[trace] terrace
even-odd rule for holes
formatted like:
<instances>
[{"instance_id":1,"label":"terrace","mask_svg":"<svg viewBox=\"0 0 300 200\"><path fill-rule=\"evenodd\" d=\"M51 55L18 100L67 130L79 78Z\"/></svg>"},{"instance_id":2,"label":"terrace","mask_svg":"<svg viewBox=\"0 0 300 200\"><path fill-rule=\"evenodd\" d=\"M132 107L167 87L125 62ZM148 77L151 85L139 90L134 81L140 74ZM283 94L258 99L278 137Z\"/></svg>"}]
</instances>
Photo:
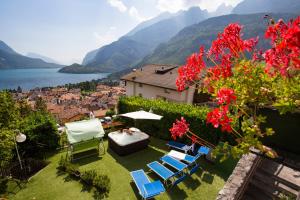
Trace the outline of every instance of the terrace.
<instances>
[{"instance_id":1,"label":"terrace","mask_svg":"<svg viewBox=\"0 0 300 200\"><path fill-rule=\"evenodd\" d=\"M157 160L169 151L166 145L166 141L151 137L148 148L126 156L119 156L109 149L103 156L97 157L91 157L78 160L80 170L88 170L92 169L98 172L106 174L110 177L111 183L111 188L108 199L140 199L140 196L133 182L129 172L138 169L143 169L148 172L146 164L151 162ZM65 174L61 175L57 173L57 168L60 157L66 152L60 152L49 157L50 164L31 178L24 188L20 189L17 187L10 187L10 199L20 199L96 199L93 192L79 182L74 180ZM166 192L156 197L155 199L215 199L219 191L223 186L236 164L235 160L230 159L222 163L213 164L201 158L199 162L202 168L181 183L174 187L168 188ZM147 173L151 180L159 180L159 178L155 173ZM105 148L108 146L107 141L105 141Z\"/></svg>"}]
</instances>

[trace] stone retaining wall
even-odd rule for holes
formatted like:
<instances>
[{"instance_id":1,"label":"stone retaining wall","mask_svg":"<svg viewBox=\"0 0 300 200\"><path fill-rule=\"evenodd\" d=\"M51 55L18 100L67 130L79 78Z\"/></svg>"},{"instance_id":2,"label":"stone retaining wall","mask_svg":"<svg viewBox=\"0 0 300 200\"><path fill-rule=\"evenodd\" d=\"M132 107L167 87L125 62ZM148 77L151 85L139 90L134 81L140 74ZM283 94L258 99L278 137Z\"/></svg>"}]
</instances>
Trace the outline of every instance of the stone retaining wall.
<instances>
[{"instance_id":1,"label":"stone retaining wall","mask_svg":"<svg viewBox=\"0 0 300 200\"><path fill-rule=\"evenodd\" d=\"M244 192L244 191L247 186L250 179L261 161L261 157L255 154L251 153L242 156L242 157L237 164L234 170L228 179L224 186L222 190L220 190L216 200L236 200L240 199L240 198Z\"/></svg>"}]
</instances>

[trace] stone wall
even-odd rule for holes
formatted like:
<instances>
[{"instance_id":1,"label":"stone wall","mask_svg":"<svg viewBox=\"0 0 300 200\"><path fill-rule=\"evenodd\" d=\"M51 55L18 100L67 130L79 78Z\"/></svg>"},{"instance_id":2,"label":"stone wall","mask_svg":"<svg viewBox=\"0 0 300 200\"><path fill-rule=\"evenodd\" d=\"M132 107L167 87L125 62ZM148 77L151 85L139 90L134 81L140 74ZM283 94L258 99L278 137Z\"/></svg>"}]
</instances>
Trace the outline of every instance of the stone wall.
<instances>
[{"instance_id":1,"label":"stone wall","mask_svg":"<svg viewBox=\"0 0 300 200\"><path fill-rule=\"evenodd\" d=\"M219 200L238 200L242 195L253 173L254 172L261 161L261 157L255 154L251 153L250 153L242 156L242 157L237 164L233 172L228 179L223 188L219 193L216 199Z\"/></svg>"}]
</instances>

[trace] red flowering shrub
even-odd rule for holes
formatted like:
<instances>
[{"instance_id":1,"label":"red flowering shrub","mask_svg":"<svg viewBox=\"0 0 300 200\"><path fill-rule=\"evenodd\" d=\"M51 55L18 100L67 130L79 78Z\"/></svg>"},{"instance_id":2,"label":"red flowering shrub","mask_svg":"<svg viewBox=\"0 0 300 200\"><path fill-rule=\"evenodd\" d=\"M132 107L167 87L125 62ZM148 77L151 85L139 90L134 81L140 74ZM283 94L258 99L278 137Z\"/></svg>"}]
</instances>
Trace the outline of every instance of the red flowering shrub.
<instances>
[{"instance_id":1,"label":"red flowering shrub","mask_svg":"<svg viewBox=\"0 0 300 200\"><path fill-rule=\"evenodd\" d=\"M189 124L187 124L186 120L182 117L181 116L181 120L177 120L175 121L177 122L173 123L173 127L171 128L170 129L171 135L174 140L176 140L177 137L181 138L184 134L186 134L189 129Z\"/></svg>"},{"instance_id":2,"label":"red flowering shrub","mask_svg":"<svg viewBox=\"0 0 300 200\"><path fill-rule=\"evenodd\" d=\"M201 47L199 53L200 54L195 53L188 57L186 65L180 67L178 71L179 75L178 79L176 80L176 84L179 91L183 91L189 84L194 82L196 80L200 80L199 74L200 75L202 69L205 68L205 64L203 60L204 49L205 48Z\"/></svg>"},{"instance_id":3,"label":"red flowering shrub","mask_svg":"<svg viewBox=\"0 0 300 200\"><path fill-rule=\"evenodd\" d=\"M300 16L293 21L292 21L287 24L282 20L280 20L274 25L269 26L265 34L265 38L271 39L272 48L265 52L265 60L267 64L266 73L273 76L279 73L284 77L288 77L292 76L294 71L300 69Z\"/></svg>"},{"instance_id":4,"label":"red flowering shrub","mask_svg":"<svg viewBox=\"0 0 300 200\"><path fill-rule=\"evenodd\" d=\"M230 104L231 102L235 102L236 98L235 93L234 95L234 91L233 89L223 88L221 89L217 92L217 102L219 105L226 104Z\"/></svg>"},{"instance_id":5,"label":"red flowering shrub","mask_svg":"<svg viewBox=\"0 0 300 200\"><path fill-rule=\"evenodd\" d=\"M272 22L266 30L265 37L271 40L272 48L264 52L255 48L258 42L258 38L242 39L242 26L236 23L230 24L224 29L223 33L219 33L216 40L213 41L211 47L206 54L201 46L199 53L192 54L187 60L186 64L178 69L178 76L176 83L178 90L181 91L192 85L199 85L198 89L211 95L214 102L219 106L207 114L206 122L216 128L221 128L222 132L227 132L237 137L237 145L229 149L231 154L238 156L249 151L249 148L254 146L271 157L276 154L268 148L265 148L257 137L262 137L274 134L272 129L268 128L261 130L260 125L265 122L265 117L258 115L257 112L260 107L269 106L274 106L282 113L292 110L300 106L300 78L299 74L300 66L300 16L286 24L282 19L275 23ZM170 130L173 138L181 137L187 132L191 133L185 121L177 121ZM206 67L205 57L213 63L213 66ZM246 52L253 57L249 60L245 55ZM237 127L237 121L241 120L241 126Z\"/></svg>"}]
</instances>

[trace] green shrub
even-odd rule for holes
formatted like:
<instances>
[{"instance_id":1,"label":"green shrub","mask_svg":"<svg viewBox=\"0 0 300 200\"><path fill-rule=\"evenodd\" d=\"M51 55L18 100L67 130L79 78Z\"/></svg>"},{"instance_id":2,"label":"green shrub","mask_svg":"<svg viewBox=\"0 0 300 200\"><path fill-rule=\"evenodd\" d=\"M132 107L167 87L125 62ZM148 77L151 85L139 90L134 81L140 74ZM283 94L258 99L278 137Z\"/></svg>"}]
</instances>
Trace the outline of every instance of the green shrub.
<instances>
[{"instance_id":1,"label":"green shrub","mask_svg":"<svg viewBox=\"0 0 300 200\"><path fill-rule=\"evenodd\" d=\"M89 171L85 171L81 173L81 178L85 183L89 185L93 185L94 180L97 175L96 171L94 170L87 170Z\"/></svg>"},{"instance_id":2,"label":"green shrub","mask_svg":"<svg viewBox=\"0 0 300 200\"><path fill-rule=\"evenodd\" d=\"M111 185L110 184L110 179L107 175L99 174L95 177L95 178L93 182L94 187L100 192L106 194L108 194L110 190Z\"/></svg>"},{"instance_id":3,"label":"green shrub","mask_svg":"<svg viewBox=\"0 0 300 200\"><path fill-rule=\"evenodd\" d=\"M61 155L60 161L59 161L57 169L60 171L68 173L69 175L76 176L76 177L80 176L79 166L75 164L70 163L69 161L62 156Z\"/></svg>"},{"instance_id":4,"label":"green shrub","mask_svg":"<svg viewBox=\"0 0 300 200\"><path fill-rule=\"evenodd\" d=\"M108 196L108 194L110 190L111 185L110 184L110 179L107 175L99 174L94 170L89 170L81 172L80 173L78 165L73 164L68 161L65 157L61 156L60 160L58 163L57 169L58 171L67 173L69 175L80 179L81 182L90 186L94 187L95 191L95 198L97 199L101 199Z\"/></svg>"},{"instance_id":5,"label":"green shrub","mask_svg":"<svg viewBox=\"0 0 300 200\"><path fill-rule=\"evenodd\" d=\"M106 113L105 115L108 116L112 117L112 116L116 114L114 109L109 109Z\"/></svg>"},{"instance_id":6,"label":"green shrub","mask_svg":"<svg viewBox=\"0 0 300 200\"><path fill-rule=\"evenodd\" d=\"M202 138L214 144L218 144L221 139L227 141L233 142L232 137L228 134L222 133L220 129L216 129L210 125L206 123L206 116L210 108L202 106L203 107L196 106L180 103L169 102L162 100L154 99L156 100L150 100L144 99L140 97L120 97L118 107L119 113L134 112L132 111L143 110L148 111L151 109L156 114L164 116L160 121L152 120L136 120L136 126L140 129L149 134L156 137L167 140L171 139L171 135L169 130L174 122L182 117L184 117L190 125L190 130L197 134ZM187 140L185 137L181 140ZM130 123L130 121L126 121ZM132 120L131 123L133 125Z\"/></svg>"},{"instance_id":7,"label":"green shrub","mask_svg":"<svg viewBox=\"0 0 300 200\"><path fill-rule=\"evenodd\" d=\"M26 141L20 145L22 150L23 150L28 154L26 155L35 156L42 153L51 151L56 149L59 145L59 136L57 133L56 120L48 113L37 111L30 114L24 118L21 124L21 130L27 137Z\"/></svg>"}]
</instances>

